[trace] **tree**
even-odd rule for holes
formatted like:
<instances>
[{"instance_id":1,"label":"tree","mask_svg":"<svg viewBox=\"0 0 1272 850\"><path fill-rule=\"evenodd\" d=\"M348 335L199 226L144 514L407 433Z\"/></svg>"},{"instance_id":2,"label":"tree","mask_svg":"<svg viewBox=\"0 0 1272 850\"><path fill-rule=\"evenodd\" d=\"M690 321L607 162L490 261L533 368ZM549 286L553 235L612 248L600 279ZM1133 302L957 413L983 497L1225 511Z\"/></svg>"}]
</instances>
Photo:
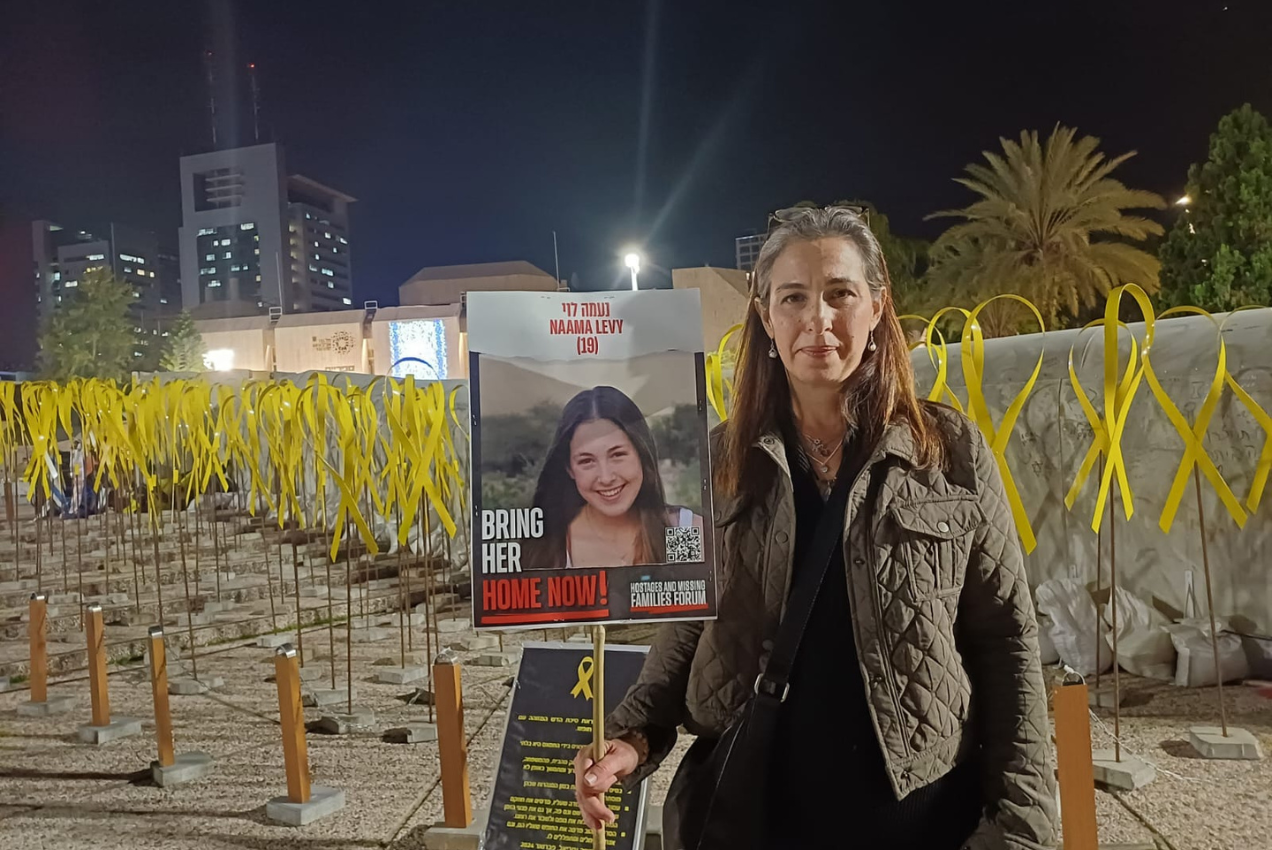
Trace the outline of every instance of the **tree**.
<instances>
[{"instance_id":1,"label":"tree","mask_svg":"<svg viewBox=\"0 0 1272 850\"><path fill-rule=\"evenodd\" d=\"M1166 202L1155 193L1130 189L1108 175L1135 153L1131 152L1109 159L1098 150L1099 139L1088 136L1077 138L1074 129L1057 126L1043 145L1035 131L1022 131L1019 142L1000 138L1003 153L983 152L988 165L970 164L958 182L981 197L966 208L936 212L928 218L955 217L967 220L948 228L931 247L931 285L950 302L973 304L1003 293L1019 294L1035 303L1050 328L1061 318L1071 321L1085 308L1097 303L1113 288L1124 283L1137 283L1150 292L1158 290L1159 263L1154 256L1122 240L1140 241L1163 230L1157 222L1124 212L1129 209L1162 209ZM1000 318L998 333L1009 333L1036 323L1025 310L1008 307L994 311Z\"/></svg>"},{"instance_id":2,"label":"tree","mask_svg":"<svg viewBox=\"0 0 1272 850\"><path fill-rule=\"evenodd\" d=\"M188 372L206 371L204 357L206 353L206 346L189 313L183 311L177 317L168 332L160 362L162 368L169 371Z\"/></svg>"},{"instance_id":3,"label":"tree","mask_svg":"<svg viewBox=\"0 0 1272 850\"><path fill-rule=\"evenodd\" d=\"M1161 246L1163 300L1168 306L1191 304L1217 313L1250 304L1267 305L1272 298L1272 130L1266 118L1247 104L1222 118L1210 140L1208 161L1189 168L1186 191L1190 202Z\"/></svg>"},{"instance_id":4,"label":"tree","mask_svg":"<svg viewBox=\"0 0 1272 850\"><path fill-rule=\"evenodd\" d=\"M84 273L74 289L63 294L63 299L52 312L39 338L39 361L41 374L46 378L62 381L77 377L125 380L134 367L135 353L140 345L131 311L136 297L134 287L115 277L107 268L93 268Z\"/></svg>"}]
</instances>

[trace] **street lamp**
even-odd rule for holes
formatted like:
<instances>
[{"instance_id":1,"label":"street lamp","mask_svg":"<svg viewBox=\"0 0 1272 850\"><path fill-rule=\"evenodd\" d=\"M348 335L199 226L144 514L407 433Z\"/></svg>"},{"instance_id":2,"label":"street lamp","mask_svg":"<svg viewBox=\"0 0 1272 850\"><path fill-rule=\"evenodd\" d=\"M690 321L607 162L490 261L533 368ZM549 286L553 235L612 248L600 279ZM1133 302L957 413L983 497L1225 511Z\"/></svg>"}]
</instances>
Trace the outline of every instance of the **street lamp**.
<instances>
[{"instance_id":1,"label":"street lamp","mask_svg":"<svg viewBox=\"0 0 1272 850\"><path fill-rule=\"evenodd\" d=\"M624 257L624 265L631 271L631 287L633 291L638 291L638 274L641 263L641 256L637 253L633 251L627 253Z\"/></svg>"},{"instance_id":2,"label":"street lamp","mask_svg":"<svg viewBox=\"0 0 1272 850\"><path fill-rule=\"evenodd\" d=\"M1185 194L1175 201L1175 205L1180 206L1189 206L1192 201L1190 195Z\"/></svg>"}]
</instances>

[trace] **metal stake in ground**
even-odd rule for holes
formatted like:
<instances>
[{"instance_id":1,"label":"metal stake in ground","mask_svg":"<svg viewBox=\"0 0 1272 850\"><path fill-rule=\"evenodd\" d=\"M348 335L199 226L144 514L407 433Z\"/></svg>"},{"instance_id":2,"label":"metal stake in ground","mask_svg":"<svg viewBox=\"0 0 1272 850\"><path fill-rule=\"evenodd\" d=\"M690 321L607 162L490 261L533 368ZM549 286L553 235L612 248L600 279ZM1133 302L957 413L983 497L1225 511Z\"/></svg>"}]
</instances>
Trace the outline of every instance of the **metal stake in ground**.
<instances>
[{"instance_id":1,"label":"metal stake in ground","mask_svg":"<svg viewBox=\"0 0 1272 850\"><path fill-rule=\"evenodd\" d=\"M296 617L296 625L297 643L296 650L299 666L304 667L303 640L303 630L299 570L299 558L295 534L299 531L294 529L291 544L292 551L294 590Z\"/></svg>"},{"instance_id":2,"label":"metal stake in ground","mask_svg":"<svg viewBox=\"0 0 1272 850\"><path fill-rule=\"evenodd\" d=\"M1209 564L1207 535L1204 508L1202 498L1199 464L1193 466L1197 502L1201 547L1205 580L1206 598L1209 615L1212 647L1216 676L1216 685L1223 738L1228 736L1228 731L1223 690L1223 676L1218 645L1216 622L1212 592L1211 573Z\"/></svg>"},{"instance_id":3,"label":"metal stake in ground","mask_svg":"<svg viewBox=\"0 0 1272 850\"><path fill-rule=\"evenodd\" d=\"M1097 695L1100 689L1102 637L1102 618L1097 610L1097 615L1095 619L1095 647L1096 651L1095 672L1095 691ZM1096 596L1098 600L1102 589L1102 524L1097 531L1097 542L1096 563L1097 569ZM1099 460L1099 480L1103 481L1103 473L1104 461L1102 453ZM1110 514L1112 514L1113 506L1110 500Z\"/></svg>"},{"instance_id":4,"label":"metal stake in ground","mask_svg":"<svg viewBox=\"0 0 1272 850\"><path fill-rule=\"evenodd\" d=\"M606 747L604 731L605 706L604 683L606 629L604 625L594 625L593 630L593 680L592 684L593 698L593 762L599 762L604 758ZM604 822L594 833L594 850L606 850L606 828Z\"/></svg>"},{"instance_id":5,"label":"metal stake in ground","mask_svg":"<svg viewBox=\"0 0 1272 850\"><path fill-rule=\"evenodd\" d=\"M352 533L352 525L351 520L347 518L346 523L345 550L346 554L346 594L350 602L348 606L349 617L347 621L346 636L347 711L349 715L353 715L352 696L352 634L354 623L352 616L352 561L351 557Z\"/></svg>"},{"instance_id":6,"label":"metal stake in ground","mask_svg":"<svg viewBox=\"0 0 1272 850\"><path fill-rule=\"evenodd\" d=\"M1121 703L1118 646L1118 617L1117 594L1116 553L1116 511L1115 507L1118 489L1115 482L1111 491L1110 536L1110 602L1113 651L1115 761L1121 762L1120 721L1120 701Z\"/></svg>"},{"instance_id":7,"label":"metal stake in ground","mask_svg":"<svg viewBox=\"0 0 1272 850\"><path fill-rule=\"evenodd\" d=\"M184 536L183 532L178 523L177 533L180 543L181 568L184 592L190 656L191 660L191 676L198 681L197 660L197 653L193 622L194 608L191 595Z\"/></svg>"}]
</instances>

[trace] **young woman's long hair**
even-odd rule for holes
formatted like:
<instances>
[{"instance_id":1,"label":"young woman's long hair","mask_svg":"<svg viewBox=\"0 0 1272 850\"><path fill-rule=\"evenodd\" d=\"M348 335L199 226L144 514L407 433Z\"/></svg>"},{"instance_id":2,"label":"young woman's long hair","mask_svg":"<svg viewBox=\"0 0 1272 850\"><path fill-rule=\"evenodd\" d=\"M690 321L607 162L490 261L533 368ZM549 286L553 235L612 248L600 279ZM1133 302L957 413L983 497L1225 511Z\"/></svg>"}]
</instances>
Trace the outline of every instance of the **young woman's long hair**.
<instances>
[{"instance_id":1,"label":"young woman's long hair","mask_svg":"<svg viewBox=\"0 0 1272 850\"><path fill-rule=\"evenodd\" d=\"M642 485L631 509L639 512L642 531L637 540L634 564L662 563L665 559L666 504L655 441L644 416L634 402L622 392L610 386L598 386L579 393L565 405L536 486L533 504L543 510L544 537L527 545L527 564L529 568L543 569L564 567L568 528L586 504L569 472L571 443L578 426L597 420L608 420L618 426L632 442L642 469Z\"/></svg>"},{"instance_id":2,"label":"young woman's long hair","mask_svg":"<svg viewBox=\"0 0 1272 850\"><path fill-rule=\"evenodd\" d=\"M741 336L734 379L734 392L730 414L723 435L723 455L715 465L715 485L722 495L750 500L760 497L767 482L750 472L750 449L767 433L792 433L794 424L788 380L781 359L768 357L770 342L759 313L769 305L772 269L778 256L790 243L838 237L847 239L860 253L872 298L882 301L881 319L874 331L876 351L864 351L862 361L843 386L843 412L861 450L871 452L891 423L905 422L913 432L919 465L939 466L945 458L939 430L917 398L908 347L892 301L891 286L882 249L865 221L853 209L832 208L787 210L760 250L752 276L751 299Z\"/></svg>"}]
</instances>

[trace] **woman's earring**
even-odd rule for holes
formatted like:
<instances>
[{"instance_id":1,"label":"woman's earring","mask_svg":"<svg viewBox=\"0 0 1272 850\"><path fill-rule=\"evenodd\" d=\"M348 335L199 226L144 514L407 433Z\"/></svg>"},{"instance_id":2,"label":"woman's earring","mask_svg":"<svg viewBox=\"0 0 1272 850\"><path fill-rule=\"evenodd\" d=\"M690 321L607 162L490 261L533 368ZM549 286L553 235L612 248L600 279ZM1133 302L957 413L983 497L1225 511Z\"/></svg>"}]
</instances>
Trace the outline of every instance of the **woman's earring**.
<instances>
[{"instance_id":1,"label":"woman's earring","mask_svg":"<svg viewBox=\"0 0 1272 850\"><path fill-rule=\"evenodd\" d=\"M872 330L869 335L867 350L873 352L877 350L877 346L874 339Z\"/></svg>"},{"instance_id":2,"label":"woman's earring","mask_svg":"<svg viewBox=\"0 0 1272 850\"><path fill-rule=\"evenodd\" d=\"M768 353L768 358L775 359L779 356L775 346L775 341L771 337L770 342L770 347Z\"/></svg>"}]
</instances>

